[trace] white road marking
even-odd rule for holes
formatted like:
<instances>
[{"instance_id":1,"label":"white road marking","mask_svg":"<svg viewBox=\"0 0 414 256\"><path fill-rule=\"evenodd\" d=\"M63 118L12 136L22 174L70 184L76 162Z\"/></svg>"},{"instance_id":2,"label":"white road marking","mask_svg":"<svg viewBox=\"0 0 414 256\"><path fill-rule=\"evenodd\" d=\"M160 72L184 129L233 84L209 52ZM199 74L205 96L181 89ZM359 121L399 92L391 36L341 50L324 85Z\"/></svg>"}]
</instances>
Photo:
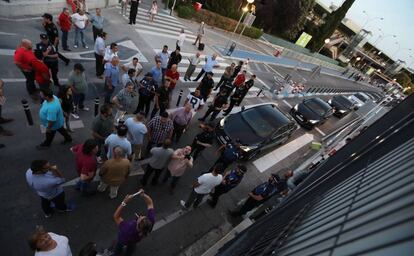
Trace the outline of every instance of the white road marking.
<instances>
[{"instance_id":1,"label":"white road marking","mask_svg":"<svg viewBox=\"0 0 414 256\"><path fill-rule=\"evenodd\" d=\"M0 35L4 35L13 36L18 34L12 33L11 33L0 31Z\"/></svg>"},{"instance_id":2,"label":"white road marking","mask_svg":"<svg viewBox=\"0 0 414 256\"><path fill-rule=\"evenodd\" d=\"M314 140L314 136L307 133L292 141L287 144L280 147L260 158L254 161L253 163L257 169L261 172L263 172L267 170L290 155L294 153L301 148L305 146Z\"/></svg>"},{"instance_id":3,"label":"white road marking","mask_svg":"<svg viewBox=\"0 0 414 256\"><path fill-rule=\"evenodd\" d=\"M292 108L292 105L288 102L286 100L282 100L282 102L286 104L289 108Z\"/></svg>"},{"instance_id":4,"label":"white road marking","mask_svg":"<svg viewBox=\"0 0 414 256\"><path fill-rule=\"evenodd\" d=\"M260 67L256 62L251 62L257 71L262 72L264 71L260 68Z\"/></svg>"},{"instance_id":5,"label":"white road marking","mask_svg":"<svg viewBox=\"0 0 414 256\"><path fill-rule=\"evenodd\" d=\"M315 127L315 130L323 136L325 136L327 135L323 132L317 127Z\"/></svg>"},{"instance_id":6,"label":"white road marking","mask_svg":"<svg viewBox=\"0 0 414 256\"><path fill-rule=\"evenodd\" d=\"M0 49L0 55L7 56L14 56L15 50L16 49Z\"/></svg>"}]
</instances>

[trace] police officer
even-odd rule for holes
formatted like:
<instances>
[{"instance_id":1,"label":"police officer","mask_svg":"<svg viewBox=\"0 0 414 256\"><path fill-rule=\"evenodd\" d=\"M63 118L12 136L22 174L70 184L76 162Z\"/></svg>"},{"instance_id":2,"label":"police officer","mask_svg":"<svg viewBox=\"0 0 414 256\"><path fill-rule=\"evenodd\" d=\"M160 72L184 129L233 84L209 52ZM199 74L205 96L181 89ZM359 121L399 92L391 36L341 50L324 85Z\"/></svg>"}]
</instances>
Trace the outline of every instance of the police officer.
<instances>
[{"instance_id":1,"label":"police officer","mask_svg":"<svg viewBox=\"0 0 414 256\"><path fill-rule=\"evenodd\" d=\"M214 165L220 164L224 165L223 166L225 170L227 167L241 158L240 149L240 141L236 139L236 142L230 142L226 144L221 146L217 151L220 152L221 150L221 154L218 160L216 161Z\"/></svg>"},{"instance_id":2,"label":"police officer","mask_svg":"<svg viewBox=\"0 0 414 256\"><path fill-rule=\"evenodd\" d=\"M217 95L215 97L212 104L211 104L203 117L198 119L199 121L203 121L204 122L207 117L211 114L212 114L210 118L210 122L214 120L220 112L222 110L227 108L227 97L226 93L228 93L224 90Z\"/></svg>"},{"instance_id":3,"label":"police officer","mask_svg":"<svg viewBox=\"0 0 414 256\"><path fill-rule=\"evenodd\" d=\"M224 175L222 183L215 187L214 192L210 193L211 199L207 201L209 205L214 209L217 204L218 200L220 196L228 192L237 186L242 180L247 170L247 168L243 165L237 165L237 167L228 172Z\"/></svg>"},{"instance_id":4,"label":"police officer","mask_svg":"<svg viewBox=\"0 0 414 256\"><path fill-rule=\"evenodd\" d=\"M254 208L260 205L274 195L279 194L283 195L287 190L287 184L285 178L280 178L278 174L272 174L267 181L261 184L256 187L248 194L249 196L240 209L236 211L230 211L231 216L240 216L245 214Z\"/></svg>"},{"instance_id":5,"label":"police officer","mask_svg":"<svg viewBox=\"0 0 414 256\"><path fill-rule=\"evenodd\" d=\"M53 81L55 86L60 86L59 81L57 76L58 70L58 54L56 50L56 47L51 43L50 42L48 36L45 34L40 34L40 36L41 42L36 45L36 47L35 54L38 59L43 60L43 61L48 67L51 72Z\"/></svg>"},{"instance_id":6,"label":"police officer","mask_svg":"<svg viewBox=\"0 0 414 256\"><path fill-rule=\"evenodd\" d=\"M55 46L56 53L57 53L59 58L67 65L69 64L70 60L63 55L58 52L59 38L59 34L58 30L56 26L53 22L53 17L50 13L46 13L42 15L43 19L43 23L42 24L45 30L51 44Z\"/></svg>"},{"instance_id":7,"label":"police officer","mask_svg":"<svg viewBox=\"0 0 414 256\"><path fill-rule=\"evenodd\" d=\"M212 147L213 141L215 136L214 129L214 123L210 123L206 124L200 124L200 128L204 130L203 131L195 136L195 137L191 146L192 150L191 155L192 155L194 160L198 157L199 153L208 147Z\"/></svg>"}]
</instances>

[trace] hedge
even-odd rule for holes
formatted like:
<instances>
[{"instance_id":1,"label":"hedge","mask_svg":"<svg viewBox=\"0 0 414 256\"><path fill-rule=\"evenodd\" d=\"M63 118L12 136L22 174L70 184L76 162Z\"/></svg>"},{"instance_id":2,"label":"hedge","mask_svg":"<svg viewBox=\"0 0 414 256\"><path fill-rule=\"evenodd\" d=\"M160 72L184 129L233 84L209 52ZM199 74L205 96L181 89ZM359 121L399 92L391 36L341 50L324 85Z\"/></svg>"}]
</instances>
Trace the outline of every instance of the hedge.
<instances>
[{"instance_id":1,"label":"hedge","mask_svg":"<svg viewBox=\"0 0 414 256\"><path fill-rule=\"evenodd\" d=\"M238 21L228 18L207 10L202 9L198 12L195 11L193 6L185 5L179 5L176 10L178 17L188 19L190 18L195 21L199 22L204 21L208 25L232 32L233 32L237 25ZM261 37L263 33L263 31L257 28L253 27L246 27L243 33L246 36L252 38L257 39ZM236 33L240 33L243 28L243 24L240 24L236 32Z\"/></svg>"}]
</instances>

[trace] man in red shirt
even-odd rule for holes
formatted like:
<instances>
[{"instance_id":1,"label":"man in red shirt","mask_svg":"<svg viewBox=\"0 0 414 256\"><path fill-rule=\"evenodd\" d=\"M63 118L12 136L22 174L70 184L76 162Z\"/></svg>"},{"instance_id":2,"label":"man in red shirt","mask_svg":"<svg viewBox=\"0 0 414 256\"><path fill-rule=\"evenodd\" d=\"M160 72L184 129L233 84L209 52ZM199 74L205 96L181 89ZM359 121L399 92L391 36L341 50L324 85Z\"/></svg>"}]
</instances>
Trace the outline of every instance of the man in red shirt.
<instances>
[{"instance_id":1,"label":"man in red shirt","mask_svg":"<svg viewBox=\"0 0 414 256\"><path fill-rule=\"evenodd\" d=\"M62 33L62 44L63 50L67 51L71 51L70 50L67 43L68 37L68 32L70 31L72 23L71 20L68 8L64 7L62 12L59 16L58 18L58 22L57 22L61 29Z\"/></svg>"},{"instance_id":2,"label":"man in red shirt","mask_svg":"<svg viewBox=\"0 0 414 256\"><path fill-rule=\"evenodd\" d=\"M88 139L82 144L77 145L71 148L71 151L75 154L76 160L76 168L79 176L79 180L76 185L76 188L82 192L82 195L88 195L93 194L88 191L88 187L90 183L93 179L95 175L97 169L97 165L96 154L98 151L98 147L97 142L93 139Z\"/></svg>"},{"instance_id":3,"label":"man in red shirt","mask_svg":"<svg viewBox=\"0 0 414 256\"><path fill-rule=\"evenodd\" d=\"M247 74L246 70L244 70L239 74L237 75L234 81L233 86L237 88L241 86L245 82L246 78L246 74Z\"/></svg>"},{"instance_id":4,"label":"man in red shirt","mask_svg":"<svg viewBox=\"0 0 414 256\"><path fill-rule=\"evenodd\" d=\"M177 70L177 65L175 64L173 64L170 69L167 70L165 75L165 79L170 81L169 90L169 95L170 101L171 103L171 99L172 93L180 76L178 71Z\"/></svg>"},{"instance_id":5,"label":"man in red shirt","mask_svg":"<svg viewBox=\"0 0 414 256\"><path fill-rule=\"evenodd\" d=\"M19 69L21 70L24 75L26 79L26 88L28 92L32 97L36 97L35 92L36 94L36 87L34 82L35 80L35 75L33 70L30 64L32 60L36 58L32 50L32 43L30 40L26 39L22 39L21 43L19 46L16 50L14 56L14 62Z\"/></svg>"},{"instance_id":6,"label":"man in red shirt","mask_svg":"<svg viewBox=\"0 0 414 256\"><path fill-rule=\"evenodd\" d=\"M40 89L43 90L45 90L50 88L50 77L49 68L41 61L37 59L33 59L31 63L31 67L32 67L35 74L35 79L38 84Z\"/></svg>"}]
</instances>

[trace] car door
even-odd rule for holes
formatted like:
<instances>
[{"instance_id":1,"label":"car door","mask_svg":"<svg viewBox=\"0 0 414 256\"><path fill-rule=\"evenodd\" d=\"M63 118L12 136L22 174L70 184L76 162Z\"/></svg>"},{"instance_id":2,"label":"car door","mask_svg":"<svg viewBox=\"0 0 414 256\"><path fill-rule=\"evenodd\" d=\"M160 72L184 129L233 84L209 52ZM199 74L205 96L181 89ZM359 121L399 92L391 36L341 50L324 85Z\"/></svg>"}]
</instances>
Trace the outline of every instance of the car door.
<instances>
[{"instance_id":1,"label":"car door","mask_svg":"<svg viewBox=\"0 0 414 256\"><path fill-rule=\"evenodd\" d=\"M290 134L289 130L290 130L288 125L285 125L272 133L272 134L267 141L266 145L262 148L264 149L277 146L277 145L282 144L288 139Z\"/></svg>"}]
</instances>

